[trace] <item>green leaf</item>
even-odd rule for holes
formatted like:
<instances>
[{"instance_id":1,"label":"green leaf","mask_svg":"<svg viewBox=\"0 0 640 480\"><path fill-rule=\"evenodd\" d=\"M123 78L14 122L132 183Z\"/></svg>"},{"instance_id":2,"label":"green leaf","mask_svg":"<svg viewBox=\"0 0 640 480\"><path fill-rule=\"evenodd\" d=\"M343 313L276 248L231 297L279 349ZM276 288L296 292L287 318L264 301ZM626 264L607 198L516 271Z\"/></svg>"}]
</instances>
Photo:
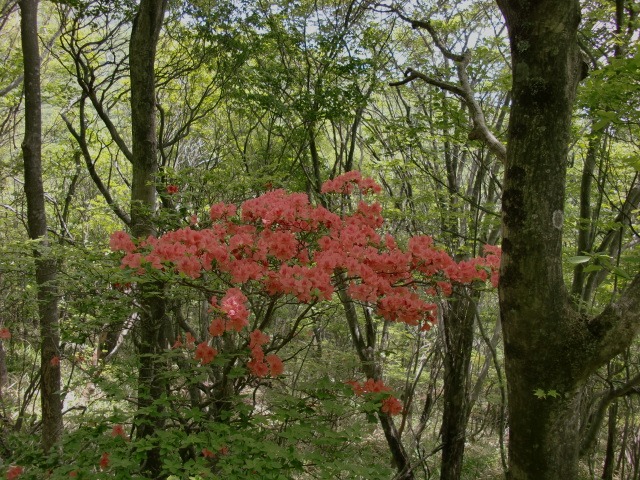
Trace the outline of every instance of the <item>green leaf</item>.
<instances>
[{"instance_id":1,"label":"green leaf","mask_svg":"<svg viewBox=\"0 0 640 480\"><path fill-rule=\"evenodd\" d=\"M545 399L547 395L545 391L542 389L538 389L534 390L534 395L539 399Z\"/></svg>"},{"instance_id":2,"label":"green leaf","mask_svg":"<svg viewBox=\"0 0 640 480\"><path fill-rule=\"evenodd\" d=\"M568 262L572 264L579 264L586 263L592 258L589 256L575 256L568 258Z\"/></svg>"},{"instance_id":3,"label":"green leaf","mask_svg":"<svg viewBox=\"0 0 640 480\"><path fill-rule=\"evenodd\" d=\"M584 273L588 273L594 271L598 271L602 269L602 266L598 265L587 265L583 270Z\"/></svg>"},{"instance_id":4,"label":"green leaf","mask_svg":"<svg viewBox=\"0 0 640 480\"><path fill-rule=\"evenodd\" d=\"M603 129L611 123L609 119L603 118L600 119L594 123L592 128L594 131L598 131Z\"/></svg>"},{"instance_id":5,"label":"green leaf","mask_svg":"<svg viewBox=\"0 0 640 480\"><path fill-rule=\"evenodd\" d=\"M624 163L632 168L637 171L640 171L640 157L636 156L626 156L628 157L623 157L622 160Z\"/></svg>"},{"instance_id":6,"label":"green leaf","mask_svg":"<svg viewBox=\"0 0 640 480\"><path fill-rule=\"evenodd\" d=\"M611 268L612 273L626 279L631 279L632 277L629 273L619 267L615 266Z\"/></svg>"}]
</instances>

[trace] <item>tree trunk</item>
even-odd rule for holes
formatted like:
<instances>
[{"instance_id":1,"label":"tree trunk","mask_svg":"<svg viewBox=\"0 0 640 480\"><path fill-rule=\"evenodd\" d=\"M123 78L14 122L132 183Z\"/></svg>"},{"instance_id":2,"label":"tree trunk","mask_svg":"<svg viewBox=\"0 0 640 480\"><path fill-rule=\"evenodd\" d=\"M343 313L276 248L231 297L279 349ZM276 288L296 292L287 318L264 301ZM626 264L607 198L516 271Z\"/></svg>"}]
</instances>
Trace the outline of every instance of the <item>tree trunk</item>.
<instances>
[{"instance_id":1,"label":"tree trunk","mask_svg":"<svg viewBox=\"0 0 640 480\"><path fill-rule=\"evenodd\" d=\"M443 325L445 341L444 364L444 388L443 395L444 405L442 427L442 439L443 443L440 480L455 480L461 478L466 438L466 429L470 412L469 407L469 370L474 336L475 298L470 296L461 288L456 288L451 301L447 301L443 313Z\"/></svg>"},{"instance_id":2,"label":"tree trunk","mask_svg":"<svg viewBox=\"0 0 640 480\"><path fill-rule=\"evenodd\" d=\"M604 461L603 472L601 476L602 480L613 480L616 461L615 454L615 448L617 437L617 422L618 402L614 401L609 407L608 412L609 417L608 419L607 442Z\"/></svg>"},{"instance_id":3,"label":"tree trunk","mask_svg":"<svg viewBox=\"0 0 640 480\"><path fill-rule=\"evenodd\" d=\"M578 456L577 419L580 377L573 366L572 352L580 346L580 338L572 338L571 323L579 320L571 314L562 275L562 231L568 146L573 103L578 80L579 54L576 35L580 16L578 0L529 2L498 0L506 19L511 43L513 74L513 103L510 117L503 197L503 256L499 291L505 347L505 368L508 382L509 434L509 478L536 480L574 479L577 475ZM535 391L544 392L544 399L535 395Z\"/></svg>"},{"instance_id":4,"label":"tree trunk","mask_svg":"<svg viewBox=\"0 0 640 480\"><path fill-rule=\"evenodd\" d=\"M165 10L167 6L167 0L141 0L134 21L130 41L130 70L131 92L132 138L131 230L134 237L145 238L156 233L154 226L154 213L156 206L156 178L158 170L158 151L156 125L155 77L154 72L156 50ZM162 374L163 366L160 355L166 346L165 330L166 306L162 285L157 283L142 283L139 293L141 310L139 327L140 341L138 350L139 356L138 405L139 411L136 420L138 438L154 439L156 432L163 428L163 412L159 402L165 390ZM145 452L142 468L151 478L161 478L162 464L159 445L154 441L154 447Z\"/></svg>"},{"instance_id":5,"label":"tree trunk","mask_svg":"<svg viewBox=\"0 0 640 480\"><path fill-rule=\"evenodd\" d=\"M2 341L0 341L0 404L4 403L3 402L3 390L8 381L8 375L6 359L6 355Z\"/></svg>"},{"instance_id":6,"label":"tree trunk","mask_svg":"<svg viewBox=\"0 0 640 480\"><path fill-rule=\"evenodd\" d=\"M155 234L153 220L156 201L156 178L158 170L158 147L156 126L155 57L167 0L141 0L134 21L129 45L131 93L132 137L132 179L131 208L132 232L134 236L143 236Z\"/></svg>"},{"instance_id":7,"label":"tree trunk","mask_svg":"<svg viewBox=\"0 0 640 480\"><path fill-rule=\"evenodd\" d=\"M60 394L60 368L53 358L58 356L59 336L58 303L55 284L57 267L55 260L50 256L47 235L47 225L42 177L41 151L42 143L40 68L40 59L37 14L38 16L38 0L21 0L19 4L21 12L21 34L24 70L25 122L25 134L22 146L24 161L25 189L27 204L27 219L30 239L40 241L39 245L34 249L41 344L41 377L42 443L43 450L47 452L60 440L63 428L62 419L62 406Z\"/></svg>"},{"instance_id":8,"label":"tree trunk","mask_svg":"<svg viewBox=\"0 0 640 480\"><path fill-rule=\"evenodd\" d=\"M508 389L509 427L509 480L571 480L577 478L579 444L578 411L580 388L591 373L626 347L636 333L640 316L640 276L633 280L618 300L592 320L580 315L571 301L563 280L562 263L562 234L568 148L576 87L583 74L576 32L580 19L579 0L496 0L507 22L512 55L513 101L510 117L502 203L503 215L503 249L499 295L503 326L505 361Z\"/></svg>"},{"instance_id":9,"label":"tree trunk","mask_svg":"<svg viewBox=\"0 0 640 480\"><path fill-rule=\"evenodd\" d=\"M341 284L338 289L338 295L344 310L353 343L361 363L362 371L368 379L381 380L380 366L375 359L375 335L372 325L368 325L367 334L363 335L358 319L358 315L353 301L346 291L344 275L338 273ZM403 444L400 432L396 428L392 417L379 411L377 415L392 457L392 463L398 471L395 478L399 480L413 480L414 476L410 457ZM368 317L367 322L372 321Z\"/></svg>"}]
</instances>

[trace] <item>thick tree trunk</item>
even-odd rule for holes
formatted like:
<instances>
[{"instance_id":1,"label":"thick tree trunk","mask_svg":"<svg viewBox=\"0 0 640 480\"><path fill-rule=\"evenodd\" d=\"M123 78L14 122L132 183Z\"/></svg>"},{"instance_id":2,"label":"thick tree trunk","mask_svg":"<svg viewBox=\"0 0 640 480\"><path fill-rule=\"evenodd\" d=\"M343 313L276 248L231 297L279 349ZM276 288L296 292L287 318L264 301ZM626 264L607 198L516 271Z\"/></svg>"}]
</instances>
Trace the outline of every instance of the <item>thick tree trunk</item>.
<instances>
[{"instance_id":1,"label":"thick tree trunk","mask_svg":"<svg viewBox=\"0 0 640 480\"><path fill-rule=\"evenodd\" d=\"M533 2L498 0L509 27L513 69L513 101L510 118L503 198L503 256L500 286L500 300L505 348L505 367L508 381L509 433L509 479L551 480L576 478L578 461L577 415L579 399L578 387L584 376L580 365L574 365L573 352L582 346L582 338L574 336L572 323L580 321L569 307L567 294L562 275L562 233L568 146L574 97L579 77L579 54L576 35L580 17L580 6L578 0ZM535 395L536 391L545 393L544 399Z\"/></svg>"},{"instance_id":2,"label":"thick tree trunk","mask_svg":"<svg viewBox=\"0 0 640 480\"><path fill-rule=\"evenodd\" d=\"M507 374L509 418L509 479L514 480L571 480L577 478L579 445L577 416L581 386L595 369L623 350L637 332L640 315L640 276L631 282L621 297L592 320L581 316L571 301L563 280L562 267L562 234L568 148L575 91L582 74L577 32L580 16L579 0L496 0L506 19L511 45L513 77L513 104L511 108L502 202L503 214L503 250L499 291L505 349L505 369Z\"/></svg>"},{"instance_id":3,"label":"thick tree trunk","mask_svg":"<svg viewBox=\"0 0 640 480\"><path fill-rule=\"evenodd\" d=\"M153 219L156 201L156 178L158 170L158 152L156 122L155 64L156 50L163 19L166 8L167 0L141 0L134 22L129 45L131 94L132 134L132 204L131 209L132 233L136 236L155 234Z\"/></svg>"},{"instance_id":4,"label":"thick tree trunk","mask_svg":"<svg viewBox=\"0 0 640 480\"><path fill-rule=\"evenodd\" d=\"M158 170L156 118L155 81L154 72L156 49L167 4L167 0L141 0L133 25L130 42L130 70L132 126L132 181L131 204L131 228L133 236L139 238L155 235L154 216L156 205L156 178ZM163 413L159 401L165 390L162 372L163 366L160 356L166 345L165 329L166 305L162 284L144 282L140 288L140 301L141 311L139 329L140 338L139 349L138 413L136 421L138 438L154 439L157 431L163 427ZM142 468L152 478L161 478L162 462L160 455L160 446L156 444L153 448L146 450Z\"/></svg>"},{"instance_id":5,"label":"thick tree trunk","mask_svg":"<svg viewBox=\"0 0 640 480\"><path fill-rule=\"evenodd\" d=\"M34 252L36 259L35 263L41 344L41 387L42 429L42 447L46 453L60 440L63 428L62 419L62 406L60 394L60 372L59 365L51 360L58 356L59 336L58 304L55 284L57 267L55 260L48 254L47 225L44 192L42 180L41 150L42 144L40 66L38 27L38 0L21 0L19 4L21 12L21 34L24 70L25 120L25 134L22 146L24 162L25 187L29 235L32 240L41 240Z\"/></svg>"}]
</instances>

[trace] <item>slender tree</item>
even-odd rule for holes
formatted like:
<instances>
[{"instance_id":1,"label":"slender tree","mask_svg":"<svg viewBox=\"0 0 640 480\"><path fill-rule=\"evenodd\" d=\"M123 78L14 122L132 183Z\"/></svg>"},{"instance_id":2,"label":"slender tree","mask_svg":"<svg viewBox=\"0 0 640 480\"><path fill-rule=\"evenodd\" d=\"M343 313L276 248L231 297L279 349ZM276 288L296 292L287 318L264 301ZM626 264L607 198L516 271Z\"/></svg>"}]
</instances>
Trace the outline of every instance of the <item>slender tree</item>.
<instances>
[{"instance_id":1,"label":"slender tree","mask_svg":"<svg viewBox=\"0 0 640 480\"><path fill-rule=\"evenodd\" d=\"M21 34L24 70L25 121L25 133L22 145L24 164L24 186L26 195L29 238L39 242L34 251L35 259L38 307L40 326L41 348L41 387L42 429L42 445L45 452L50 450L60 439L62 432L62 406L60 394L59 343L59 332L58 303L55 284L57 267L55 260L48 251L47 226L44 191L42 177L42 131L40 61L38 27L38 0L23 0L19 2L21 14Z\"/></svg>"},{"instance_id":2,"label":"slender tree","mask_svg":"<svg viewBox=\"0 0 640 480\"><path fill-rule=\"evenodd\" d=\"M421 20L408 17L401 9L392 6L391 11L414 29L426 30L435 50L455 66L456 83L442 80L442 74L426 74L414 68L405 69L405 79L390 83L391 86L401 86L418 80L458 98L460 111L468 110L468 117L452 129L448 125L442 133L442 161L424 163L424 168L434 180L439 200L445 207L440 210L441 224L439 230L454 254L462 260L464 248L475 248L471 236L467 237L467 231L475 232L480 243L494 243L497 235L490 231L481 231L481 210L488 210L481 204L487 201L482 187L489 175L491 164L505 161L506 147L492 132L501 130L504 115L496 115L494 125L488 122L472 85L476 83L469 68L473 55L466 45L460 55L450 49L430 20ZM441 480L459 480L462 476L468 424L473 403L472 396L471 368L477 309L481 294L467 287L455 287L451 298L442 300L443 362L444 366L442 423L441 427L442 445L440 476ZM486 148L478 149L472 156L460 146L468 139L481 140ZM448 105L448 112L454 112L455 99L445 98L443 105ZM421 108L425 109L431 99L421 98ZM418 139L417 144L423 150L425 142Z\"/></svg>"},{"instance_id":3,"label":"slender tree","mask_svg":"<svg viewBox=\"0 0 640 480\"><path fill-rule=\"evenodd\" d=\"M156 178L158 170L158 147L156 125L155 61L156 49L167 5L167 0L142 0L135 16L129 46L131 93L132 133L132 148L131 229L133 235L139 239L156 234L153 221L156 204ZM137 420L138 436L142 438L153 437L162 424L161 408L156 402L164 392L161 361L156 357L165 347L166 340L164 336L166 317L166 307L161 284L153 283L140 287L141 301L139 357L140 361L138 393L138 405L141 411ZM159 478L162 462L158 445L146 452L143 469L155 478Z\"/></svg>"}]
</instances>

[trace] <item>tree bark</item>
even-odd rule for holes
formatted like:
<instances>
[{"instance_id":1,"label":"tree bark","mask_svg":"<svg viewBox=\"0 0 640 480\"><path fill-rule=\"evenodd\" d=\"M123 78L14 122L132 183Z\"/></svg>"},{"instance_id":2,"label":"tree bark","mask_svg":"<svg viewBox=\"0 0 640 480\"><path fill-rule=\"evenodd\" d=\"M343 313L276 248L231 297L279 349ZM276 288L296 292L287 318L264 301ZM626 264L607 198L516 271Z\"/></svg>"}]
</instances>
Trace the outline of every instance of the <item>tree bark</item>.
<instances>
[{"instance_id":1,"label":"tree bark","mask_svg":"<svg viewBox=\"0 0 640 480\"><path fill-rule=\"evenodd\" d=\"M617 437L617 418L618 404L617 401L609 405L609 410L607 442L602 477L601 475L602 480L613 480L615 465L615 448Z\"/></svg>"},{"instance_id":2,"label":"tree bark","mask_svg":"<svg viewBox=\"0 0 640 480\"><path fill-rule=\"evenodd\" d=\"M133 24L129 47L130 63L132 130L132 155L131 230L134 237L141 238L155 235L154 216L156 205L156 178L158 171L158 147L156 127L155 66L156 49L168 0L141 0ZM138 384L138 412L136 420L137 437L151 439L155 446L145 452L142 468L151 478L161 478L162 462L160 447L155 440L156 432L163 428L163 413L159 401L165 390L162 373L163 365L160 356L166 345L165 331L166 307L162 283L142 283L139 291L141 311L139 328L140 340L138 351L140 362Z\"/></svg>"},{"instance_id":3,"label":"tree bark","mask_svg":"<svg viewBox=\"0 0 640 480\"><path fill-rule=\"evenodd\" d=\"M579 445L578 410L581 386L592 372L626 347L636 333L640 316L640 276L631 282L621 297L592 320L580 315L571 300L563 281L562 262L562 233L568 149L575 92L583 73L576 33L581 16L579 0L496 0L507 22L512 55L513 101L510 117L502 203L503 215L503 250L499 292L503 329L509 412L509 480L552 480L577 478Z\"/></svg>"},{"instance_id":4,"label":"tree bark","mask_svg":"<svg viewBox=\"0 0 640 480\"><path fill-rule=\"evenodd\" d=\"M24 70L25 120L25 134L22 146L24 163L25 189L27 204L27 220L30 240L39 240L39 245L34 249L39 319L40 323L41 379L42 437L41 444L46 453L60 440L63 431L62 416L62 404L60 394L60 366L53 359L59 355L59 323L57 294L55 285L57 268L55 259L51 257L47 237L47 224L42 176L42 160L41 156L42 142L40 63L38 28L38 0L21 0L19 4L21 13L21 35Z\"/></svg>"},{"instance_id":5,"label":"tree bark","mask_svg":"<svg viewBox=\"0 0 640 480\"><path fill-rule=\"evenodd\" d=\"M471 296L461 288L455 288L453 301L448 301L444 304L443 315L443 325L445 342L444 365L444 381L443 396L444 404L442 426L442 441L443 443L440 480L446 480L461 479L466 439L466 429L470 412L469 396L470 392L469 381L471 355L473 348L475 310L477 295Z\"/></svg>"},{"instance_id":6,"label":"tree bark","mask_svg":"<svg viewBox=\"0 0 640 480\"><path fill-rule=\"evenodd\" d=\"M158 146L156 126L156 99L154 70L157 45L168 0L142 0L134 20L129 47L131 92L132 126L132 204L131 208L132 232L135 236L154 234L153 216L156 202L156 175L158 171Z\"/></svg>"}]
</instances>

